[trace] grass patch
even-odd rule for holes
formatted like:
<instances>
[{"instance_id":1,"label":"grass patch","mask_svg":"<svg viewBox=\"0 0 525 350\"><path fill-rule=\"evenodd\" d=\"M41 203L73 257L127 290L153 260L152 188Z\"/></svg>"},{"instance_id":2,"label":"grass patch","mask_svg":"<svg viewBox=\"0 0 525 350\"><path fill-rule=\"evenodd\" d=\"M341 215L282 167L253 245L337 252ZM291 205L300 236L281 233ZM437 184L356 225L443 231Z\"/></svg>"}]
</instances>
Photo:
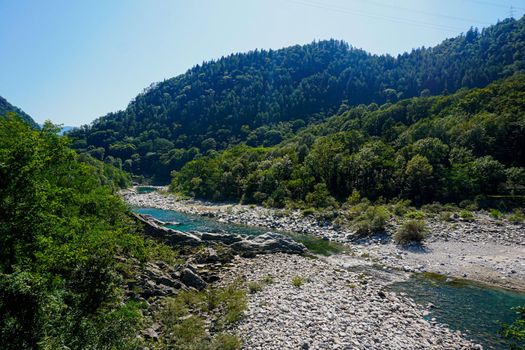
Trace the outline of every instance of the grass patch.
<instances>
[{"instance_id":1,"label":"grass patch","mask_svg":"<svg viewBox=\"0 0 525 350\"><path fill-rule=\"evenodd\" d=\"M337 254L344 252L348 250L343 244L327 240L311 235L295 234L291 234L291 236L296 242L304 244L306 246L310 253L326 256Z\"/></svg>"},{"instance_id":2,"label":"grass patch","mask_svg":"<svg viewBox=\"0 0 525 350\"><path fill-rule=\"evenodd\" d=\"M249 292L252 294L259 292L262 290L262 284L256 281L251 281L247 284Z\"/></svg>"},{"instance_id":3,"label":"grass patch","mask_svg":"<svg viewBox=\"0 0 525 350\"><path fill-rule=\"evenodd\" d=\"M274 277L270 275L267 275L263 277L261 281L265 284L270 284L274 283Z\"/></svg>"},{"instance_id":4,"label":"grass patch","mask_svg":"<svg viewBox=\"0 0 525 350\"><path fill-rule=\"evenodd\" d=\"M292 279L292 285L298 288L302 286L305 282L304 278L303 278L299 276L294 276Z\"/></svg>"}]
</instances>

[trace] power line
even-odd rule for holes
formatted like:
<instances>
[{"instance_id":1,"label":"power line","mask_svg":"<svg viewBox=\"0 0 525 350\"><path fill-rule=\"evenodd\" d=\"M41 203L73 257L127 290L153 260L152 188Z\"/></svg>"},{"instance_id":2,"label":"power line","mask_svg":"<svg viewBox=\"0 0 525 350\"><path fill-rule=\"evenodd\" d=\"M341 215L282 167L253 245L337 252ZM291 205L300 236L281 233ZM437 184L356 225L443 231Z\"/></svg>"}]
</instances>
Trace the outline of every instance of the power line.
<instances>
[{"instance_id":1,"label":"power line","mask_svg":"<svg viewBox=\"0 0 525 350\"><path fill-rule=\"evenodd\" d=\"M438 29L456 33L457 32L462 30L460 28L433 23L414 20L410 20L410 19L392 16L387 16L371 14L366 12L358 11L343 7L340 6L328 5L323 4L305 0L286 0L293 3L332 11L345 14L358 15L358 16L370 18L380 20L384 20L396 23L404 24L435 29Z\"/></svg>"},{"instance_id":2,"label":"power line","mask_svg":"<svg viewBox=\"0 0 525 350\"><path fill-rule=\"evenodd\" d=\"M492 1L478 0L465 0L463 1L468 1L479 4L484 5L492 6L496 7L507 8L509 4L490 2ZM514 9L523 10L525 10L525 8L523 7L519 7L513 6Z\"/></svg>"},{"instance_id":3,"label":"power line","mask_svg":"<svg viewBox=\"0 0 525 350\"><path fill-rule=\"evenodd\" d=\"M370 4L381 7L387 7L404 11L416 13L434 17L438 17L445 18L458 21L462 21L470 24L475 23L479 24L488 25L492 24L492 23L480 21L475 19L466 18L447 15L429 12L419 10L411 9L404 7L388 4L371 0L363 0L368 4Z\"/></svg>"}]
</instances>

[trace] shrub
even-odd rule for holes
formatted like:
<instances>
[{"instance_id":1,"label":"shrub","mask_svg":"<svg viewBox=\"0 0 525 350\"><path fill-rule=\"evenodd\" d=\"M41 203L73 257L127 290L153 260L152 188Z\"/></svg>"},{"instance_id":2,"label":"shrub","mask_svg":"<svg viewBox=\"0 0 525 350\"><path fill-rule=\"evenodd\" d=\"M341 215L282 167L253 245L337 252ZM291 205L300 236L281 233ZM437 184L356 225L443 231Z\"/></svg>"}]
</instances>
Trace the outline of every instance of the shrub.
<instances>
[{"instance_id":1,"label":"shrub","mask_svg":"<svg viewBox=\"0 0 525 350\"><path fill-rule=\"evenodd\" d=\"M490 209L489 211L489 215L494 218L496 219L500 219L504 216L503 215L499 210L495 209Z\"/></svg>"},{"instance_id":2,"label":"shrub","mask_svg":"<svg viewBox=\"0 0 525 350\"><path fill-rule=\"evenodd\" d=\"M300 287L305 283L305 281L302 277L298 276L294 276L292 279L292 285L299 288Z\"/></svg>"},{"instance_id":3,"label":"shrub","mask_svg":"<svg viewBox=\"0 0 525 350\"><path fill-rule=\"evenodd\" d=\"M412 242L421 242L426 236L427 230L425 222L421 220L406 220L397 231L394 236L395 241L400 244L406 244Z\"/></svg>"},{"instance_id":4,"label":"shrub","mask_svg":"<svg viewBox=\"0 0 525 350\"><path fill-rule=\"evenodd\" d=\"M310 216L312 215L317 211L313 208L307 208L303 210L302 211L302 215L305 216Z\"/></svg>"},{"instance_id":5,"label":"shrub","mask_svg":"<svg viewBox=\"0 0 525 350\"><path fill-rule=\"evenodd\" d=\"M262 278L262 282L266 284L270 284L274 283L274 280L273 276L269 275L267 275Z\"/></svg>"},{"instance_id":6,"label":"shrub","mask_svg":"<svg viewBox=\"0 0 525 350\"><path fill-rule=\"evenodd\" d=\"M411 201L406 199L404 200L400 200L396 202L393 206L393 213L398 216L402 216L406 214L408 212L411 202Z\"/></svg>"},{"instance_id":7,"label":"shrub","mask_svg":"<svg viewBox=\"0 0 525 350\"><path fill-rule=\"evenodd\" d=\"M448 211L444 211L439 214L439 219L442 221L451 221L453 213Z\"/></svg>"},{"instance_id":8,"label":"shrub","mask_svg":"<svg viewBox=\"0 0 525 350\"><path fill-rule=\"evenodd\" d=\"M507 219L510 223L517 224L523 223L525 220L525 215L521 212L517 210L515 210L512 214L507 217Z\"/></svg>"},{"instance_id":9,"label":"shrub","mask_svg":"<svg viewBox=\"0 0 525 350\"><path fill-rule=\"evenodd\" d=\"M366 235L384 231L387 222L390 216L390 214L387 209L383 206L368 206L365 211L358 216L355 220L354 227L358 235Z\"/></svg>"},{"instance_id":10,"label":"shrub","mask_svg":"<svg viewBox=\"0 0 525 350\"><path fill-rule=\"evenodd\" d=\"M425 218L425 214L421 211L417 210L413 210L409 211L403 216L407 219L416 219L420 220Z\"/></svg>"},{"instance_id":11,"label":"shrub","mask_svg":"<svg viewBox=\"0 0 525 350\"><path fill-rule=\"evenodd\" d=\"M228 350L238 350L242 348L242 342L237 336L226 333L219 333L214 337L211 348L213 349Z\"/></svg>"},{"instance_id":12,"label":"shrub","mask_svg":"<svg viewBox=\"0 0 525 350\"><path fill-rule=\"evenodd\" d=\"M459 214L462 219L466 221L473 221L475 219L474 215L471 211L467 210L461 210Z\"/></svg>"},{"instance_id":13,"label":"shrub","mask_svg":"<svg viewBox=\"0 0 525 350\"><path fill-rule=\"evenodd\" d=\"M262 285L258 282L254 281L250 281L249 283L248 281L248 289L251 294L253 294L261 291L262 289Z\"/></svg>"},{"instance_id":14,"label":"shrub","mask_svg":"<svg viewBox=\"0 0 525 350\"><path fill-rule=\"evenodd\" d=\"M423 205L421 208L422 211L433 214L438 214L445 210L445 208L442 204L435 202L431 204L429 204Z\"/></svg>"},{"instance_id":15,"label":"shrub","mask_svg":"<svg viewBox=\"0 0 525 350\"><path fill-rule=\"evenodd\" d=\"M314 186L314 191L307 194L305 199L307 203L313 207L318 208L338 208L338 203L330 194L325 183L319 183Z\"/></svg>"},{"instance_id":16,"label":"shrub","mask_svg":"<svg viewBox=\"0 0 525 350\"><path fill-rule=\"evenodd\" d=\"M514 308L517 316L514 322L510 324L503 324L503 326L499 333L506 339L511 342L510 349L525 349L525 306Z\"/></svg>"},{"instance_id":17,"label":"shrub","mask_svg":"<svg viewBox=\"0 0 525 350\"><path fill-rule=\"evenodd\" d=\"M359 191L358 191L354 189L351 194L348 198L346 202L347 204L351 205L355 205L359 203L361 199L361 195L360 195Z\"/></svg>"},{"instance_id":18,"label":"shrub","mask_svg":"<svg viewBox=\"0 0 525 350\"><path fill-rule=\"evenodd\" d=\"M165 298L163 307L156 313L156 319L161 323L165 336L162 341L165 348L186 349L206 349L210 348L225 349L240 349L240 341L234 336L219 332L213 339L209 335L210 328L218 332L229 324L237 321L241 316L247 305L246 293L239 281L235 282L227 286L219 288L211 288L200 292L192 291L182 291L173 298Z\"/></svg>"}]
</instances>

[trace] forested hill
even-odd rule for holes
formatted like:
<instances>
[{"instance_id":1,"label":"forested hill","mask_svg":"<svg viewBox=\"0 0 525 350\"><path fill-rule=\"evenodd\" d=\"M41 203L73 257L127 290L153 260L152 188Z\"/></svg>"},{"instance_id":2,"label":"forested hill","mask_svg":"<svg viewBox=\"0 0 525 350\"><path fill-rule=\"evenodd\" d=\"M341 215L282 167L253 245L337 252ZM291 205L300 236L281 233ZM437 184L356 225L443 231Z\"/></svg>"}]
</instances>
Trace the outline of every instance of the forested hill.
<instances>
[{"instance_id":1,"label":"forested hill","mask_svg":"<svg viewBox=\"0 0 525 350\"><path fill-rule=\"evenodd\" d=\"M482 88L461 91L447 96L411 98L378 108L375 104L355 107L322 123L305 128L296 135L276 146L263 148L239 145L218 153L189 162L174 177L172 189L190 196L218 200L232 200L280 207L290 204L309 207L326 207L337 206L336 199L343 202L353 193L372 200L404 198L419 204L433 201L454 202L486 196L519 194L525 192L525 74L520 73Z\"/></svg>"},{"instance_id":2,"label":"forested hill","mask_svg":"<svg viewBox=\"0 0 525 350\"><path fill-rule=\"evenodd\" d=\"M169 172L199 155L244 141L253 146L277 144L307 123L319 121L349 106L361 104L395 102L401 98L451 93L463 87L480 87L525 68L525 18L519 20L509 19L481 31L471 29L466 34L447 40L434 48L420 48L396 57L372 55L336 40L324 41L272 51L255 51L244 54L236 54L196 66L184 74L151 86L131 102L126 110L110 114L95 121L92 125L70 133L76 148L117 165L122 164L126 170L162 181L167 181Z\"/></svg>"},{"instance_id":3,"label":"forested hill","mask_svg":"<svg viewBox=\"0 0 525 350\"><path fill-rule=\"evenodd\" d=\"M4 116L8 114L9 113L14 113L21 117L24 120L30 124L33 128L37 128L39 127L37 123L27 114L19 108L9 103L6 99L1 96L0 97L0 116Z\"/></svg>"}]
</instances>

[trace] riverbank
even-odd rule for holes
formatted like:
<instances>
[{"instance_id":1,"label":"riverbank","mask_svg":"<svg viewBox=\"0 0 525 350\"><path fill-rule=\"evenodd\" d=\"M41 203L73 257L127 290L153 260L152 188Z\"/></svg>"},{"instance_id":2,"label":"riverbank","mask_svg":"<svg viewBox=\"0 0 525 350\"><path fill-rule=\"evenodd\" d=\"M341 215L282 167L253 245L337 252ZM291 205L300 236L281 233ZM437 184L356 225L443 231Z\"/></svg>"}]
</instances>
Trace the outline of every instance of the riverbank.
<instances>
[{"instance_id":1,"label":"riverbank","mask_svg":"<svg viewBox=\"0 0 525 350\"><path fill-rule=\"evenodd\" d=\"M218 221L264 227L279 230L311 234L335 241L351 244L354 254L366 260L409 272L428 272L437 273L456 278L464 278L514 290L525 291L525 228L523 224L516 225L499 221L478 213L473 221L464 221L446 222L433 219L427 221L430 234L423 246L400 247L392 242L389 234L356 240L351 230L318 220L312 216L303 216L300 211L290 211L235 204L220 204L191 200L180 200L176 196L161 192L138 194L134 191L126 191L121 194L132 207L151 207L213 217ZM391 225L387 230L394 230L396 225Z\"/></svg>"},{"instance_id":2,"label":"riverbank","mask_svg":"<svg viewBox=\"0 0 525 350\"><path fill-rule=\"evenodd\" d=\"M259 255L251 259L239 258L225 276L225 281L241 276L252 287L247 312L234 331L242 337L245 349L442 349L483 349L469 340L459 331L454 332L432 320L428 321L423 318L426 311L406 297L382 290L387 281L370 273L366 274L343 268L339 259L321 258L316 259L282 254ZM362 266L362 260L356 264Z\"/></svg>"}]
</instances>

